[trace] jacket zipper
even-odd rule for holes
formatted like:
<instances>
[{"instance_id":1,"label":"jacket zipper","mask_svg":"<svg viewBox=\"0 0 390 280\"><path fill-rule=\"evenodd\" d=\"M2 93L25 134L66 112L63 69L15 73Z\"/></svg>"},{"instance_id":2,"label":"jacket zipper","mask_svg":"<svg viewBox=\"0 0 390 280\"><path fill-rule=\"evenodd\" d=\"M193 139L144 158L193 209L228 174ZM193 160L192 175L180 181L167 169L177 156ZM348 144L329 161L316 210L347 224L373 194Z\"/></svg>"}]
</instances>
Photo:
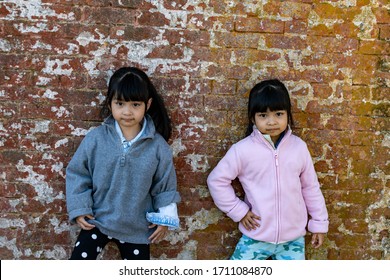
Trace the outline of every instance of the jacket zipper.
<instances>
[{"instance_id":1,"label":"jacket zipper","mask_svg":"<svg viewBox=\"0 0 390 280\"><path fill-rule=\"evenodd\" d=\"M276 149L262 136L260 132L259 133L260 135L265 144L274 152L275 169L276 183L276 195L275 200L276 216L277 214L276 221L276 226L275 241L276 245L279 242L280 238L281 212L281 197L280 192L281 192L280 188L279 163L278 155L278 151L282 143L284 143L289 135L290 134L286 133Z\"/></svg>"},{"instance_id":2,"label":"jacket zipper","mask_svg":"<svg viewBox=\"0 0 390 280\"><path fill-rule=\"evenodd\" d=\"M281 217L280 212L281 214L281 208L280 210L281 205L280 200L281 194L280 196L281 189L280 191L279 172L279 167L278 154L276 150L274 154L276 173L276 199L275 197L276 202L276 206L275 206L277 211L276 212L277 215L276 220L276 233L275 242L276 244L279 242L280 238L280 233Z\"/></svg>"}]
</instances>

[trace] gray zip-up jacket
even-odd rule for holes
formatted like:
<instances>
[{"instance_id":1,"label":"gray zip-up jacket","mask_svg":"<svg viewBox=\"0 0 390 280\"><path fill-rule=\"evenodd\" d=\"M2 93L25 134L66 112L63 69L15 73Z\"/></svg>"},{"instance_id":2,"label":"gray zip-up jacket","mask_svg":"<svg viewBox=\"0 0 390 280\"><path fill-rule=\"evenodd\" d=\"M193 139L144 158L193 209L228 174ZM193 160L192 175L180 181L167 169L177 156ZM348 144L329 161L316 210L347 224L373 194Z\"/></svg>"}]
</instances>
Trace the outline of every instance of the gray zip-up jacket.
<instances>
[{"instance_id":1,"label":"gray zip-up jacket","mask_svg":"<svg viewBox=\"0 0 390 280\"><path fill-rule=\"evenodd\" d=\"M92 215L95 219L88 221L93 224L103 233L125 242L141 244L149 244L148 238L155 229L148 229L149 223L146 219L146 212L155 212L160 208L180 201L180 197L177 191L177 184L171 149L161 135L156 132L152 119L147 115L147 127L139 139L125 153L122 146L121 139L115 129L115 120L111 117L107 118L104 123L87 134L81 143L66 169L66 196L69 218L73 223L77 217L83 215Z\"/></svg>"}]
</instances>

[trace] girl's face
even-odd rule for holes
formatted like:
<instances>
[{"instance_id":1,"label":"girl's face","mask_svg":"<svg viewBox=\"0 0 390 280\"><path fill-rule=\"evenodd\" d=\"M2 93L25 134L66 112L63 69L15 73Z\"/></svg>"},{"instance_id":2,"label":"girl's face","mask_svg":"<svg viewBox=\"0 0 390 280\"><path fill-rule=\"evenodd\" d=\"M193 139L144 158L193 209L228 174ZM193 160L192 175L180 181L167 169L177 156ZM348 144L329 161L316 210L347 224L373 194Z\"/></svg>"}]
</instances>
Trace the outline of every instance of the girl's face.
<instances>
[{"instance_id":1,"label":"girl's face","mask_svg":"<svg viewBox=\"0 0 390 280\"><path fill-rule=\"evenodd\" d=\"M123 132L128 131L132 129L140 129L141 125L140 125L143 119L146 112L149 108L151 103L151 98L146 105L143 101L127 101L116 99L114 98L111 102L111 111L114 118L118 123Z\"/></svg>"},{"instance_id":2,"label":"girl's face","mask_svg":"<svg viewBox=\"0 0 390 280\"><path fill-rule=\"evenodd\" d=\"M268 134L271 138L274 143L277 141L281 133L285 131L288 125L288 115L286 110L282 110L272 111L268 108L266 112L258 112L256 113L253 121L259 131L263 134Z\"/></svg>"}]
</instances>

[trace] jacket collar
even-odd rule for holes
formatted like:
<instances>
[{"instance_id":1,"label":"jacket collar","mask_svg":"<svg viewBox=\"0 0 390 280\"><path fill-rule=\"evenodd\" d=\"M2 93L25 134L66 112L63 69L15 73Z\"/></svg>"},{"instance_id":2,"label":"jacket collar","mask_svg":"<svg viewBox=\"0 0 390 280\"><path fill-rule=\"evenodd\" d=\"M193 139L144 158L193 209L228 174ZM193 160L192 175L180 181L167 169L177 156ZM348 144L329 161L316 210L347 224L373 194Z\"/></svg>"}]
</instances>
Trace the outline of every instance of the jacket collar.
<instances>
[{"instance_id":1,"label":"jacket collar","mask_svg":"<svg viewBox=\"0 0 390 280\"><path fill-rule=\"evenodd\" d=\"M251 135L253 137L258 141L259 141L267 145L267 146L271 146L274 149L276 149L273 144L274 143L270 143L269 140L267 140L265 135L264 135L259 131L255 125L253 127L253 131ZM279 143L278 143L277 147L289 137L292 133L290 126L289 125L285 131L284 132L284 136L283 134L282 139L279 139Z\"/></svg>"}]
</instances>

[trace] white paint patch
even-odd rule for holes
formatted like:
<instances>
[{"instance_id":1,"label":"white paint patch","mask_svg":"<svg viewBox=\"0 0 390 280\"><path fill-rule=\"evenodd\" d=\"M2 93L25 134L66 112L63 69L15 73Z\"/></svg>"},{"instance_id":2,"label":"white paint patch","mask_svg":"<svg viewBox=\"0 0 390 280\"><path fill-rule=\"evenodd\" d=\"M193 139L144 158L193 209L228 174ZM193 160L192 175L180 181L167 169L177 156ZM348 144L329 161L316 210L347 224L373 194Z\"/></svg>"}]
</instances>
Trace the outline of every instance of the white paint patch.
<instances>
[{"instance_id":1,"label":"white paint patch","mask_svg":"<svg viewBox=\"0 0 390 280\"><path fill-rule=\"evenodd\" d=\"M0 246L1 248L5 248L13 252L14 259L18 259L23 255L22 251L20 251L17 247L16 243L16 239L9 240L5 237L4 236L0 236Z\"/></svg>"},{"instance_id":2,"label":"white paint patch","mask_svg":"<svg viewBox=\"0 0 390 280\"><path fill-rule=\"evenodd\" d=\"M311 11L309 15L308 22L309 27L314 27L322 24L326 26L328 28L333 28L334 25L343 23L345 21L342 19L326 19L320 18L318 14L316 12L312 11Z\"/></svg>"},{"instance_id":3,"label":"white paint patch","mask_svg":"<svg viewBox=\"0 0 390 280\"><path fill-rule=\"evenodd\" d=\"M48 57L45 62L45 67L42 71L43 73L53 75L60 75L71 76L73 70L70 66L69 64L70 60L68 59L64 59L62 60L58 59L50 60Z\"/></svg>"},{"instance_id":4,"label":"white paint patch","mask_svg":"<svg viewBox=\"0 0 390 280\"><path fill-rule=\"evenodd\" d=\"M186 163L190 165L192 169L193 172L205 172L209 169L210 165L209 167L207 156L204 155L190 154L184 157L186 158Z\"/></svg>"},{"instance_id":5,"label":"white paint patch","mask_svg":"<svg viewBox=\"0 0 390 280\"><path fill-rule=\"evenodd\" d=\"M12 219L0 218L0 228L22 228L26 227L26 225L23 219Z\"/></svg>"},{"instance_id":6,"label":"white paint patch","mask_svg":"<svg viewBox=\"0 0 390 280\"><path fill-rule=\"evenodd\" d=\"M36 84L38 86L44 86L48 84L52 81L52 78L44 77L38 77L38 80Z\"/></svg>"},{"instance_id":7,"label":"white paint patch","mask_svg":"<svg viewBox=\"0 0 390 280\"><path fill-rule=\"evenodd\" d=\"M185 151L187 149L186 146L182 144L182 139L176 139L172 142L171 147L173 151L173 157L177 157L178 156L180 152Z\"/></svg>"},{"instance_id":8,"label":"white paint patch","mask_svg":"<svg viewBox=\"0 0 390 280\"><path fill-rule=\"evenodd\" d=\"M364 6L365 7L361 7L361 14L357 15L356 16L353 20L354 25L358 27L360 30L358 37L361 39L374 39L371 34L373 29L377 28L376 23L376 18L370 7Z\"/></svg>"},{"instance_id":9,"label":"white paint patch","mask_svg":"<svg viewBox=\"0 0 390 280\"><path fill-rule=\"evenodd\" d=\"M73 12L66 14L62 13L58 14L53 10L49 7L53 4L48 4L44 3L40 0L31 0L27 1L23 0L8 0L7 2L13 5L4 5L5 9L9 12L8 13L4 20L14 20L18 18L25 18L33 21L37 19L46 20L50 17L50 18L55 17L59 19L75 20L75 16Z\"/></svg>"},{"instance_id":10,"label":"white paint patch","mask_svg":"<svg viewBox=\"0 0 390 280\"><path fill-rule=\"evenodd\" d=\"M338 227L338 231L344 234L349 235L353 235L353 231L349 230L346 229L344 224L343 223Z\"/></svg>"},{"instance_id":11,"label":"white paint patch","mask_svg":"<svg viewBox=\"0 0 390 280\"><path fill-rule=\"evenodd\" d=\"M57 199L62 199L66 198L62 192L55 194L52 188L48 184L45 180L45 176L37 173L33 170L33 166L29 165L25 165L23 160L19 160L16 166L17 170L23 173L27 173L27 176L24 178L17 178L16 180L32 186L36 190L37 196L33 199L35 199L43 204L48 204L52 202Z\"/></svg>"},{"instance_id":12,"label":"white paint patch","mask_svg":"<svg viewBox=\"0 0 390 280\"><path fill-rule=\"evenodd\" d=\"M390 147L390 133L388 132L384 132L384 137L382 142L382 146L385 147Z\"/></svg>"},{"instance_id":13,"label":"white paint patch","mask_svg":"<svg viewBox=\"0 0 390 280\"><path fill-rule=\"evenodd\" d=\"M60 29L56 26L51 29L49 29L47 24L45 23L39 22L34 26L25 26L24 23L16 24L13 25L19 32L23 34L26 33L37 33L35 34L42 32L50 32L54 33L58 31Z\"/></svg>"},{"instance_id":14,"label":"white paint patch","mask_svg":"<svg viewBox=\"0 0 390 280\"><path fill-rule=\"evenodd\" d=\"M47 44L37 41L32 47L32 49L37 49L52 50L52 46L48 44Z\"/></svg>"},{"instance_id":15,"label":"white paint patch","mask_svg":"<svg viewBox=\"0 0 390 280\"><path fill-rule=\"evenodd\" d=\"M64 146L69 142L68 138L64 138L64 139L59 140L56 142L54 148L55 146L55 149L59 148L60 146Z\"/></svg>"},{"instance_id":16,"label":"white paint patch","mask_svg":"<svg viewBox=\"0 0 390 280\"><path fill-rule=\"evenodd\" d=\"M4 52L10 52L12 50L12 46L10 42L9 41L4 39L0 39L0 50Z\"/></svg>"},{"instance_id":17,"label":"white paint patch","mask_svg":"<svg viewBox=\"0 0 390 280\"><path fill-rule=\"evenodd\" d=\"M72 130L71 135L76 136L84 136L90 131L95 127L88 128L90 129L86 130L88 129L79 128L76 128L71 124L69 124L68 127Z\"/></svg>"},{"instance_id":18,"label":"white paint patch","mask_svg":"<svg viewBox=\"0 0 390 280\"><path fill-rule=\"evenodd\" d=\"M189 237L193 232L207 228L211 224L216 224L224 215L222 212L215 208L209 209L211 210L206 210L203 208L192 216L185 218L185 222L188 229L187 231L179 231L174 234L170 234L166 239L173 245L174 244L185 242L186 243L191 241L188 241Z\"/></svg>"},{"instance_id":19,"label":"white paint patch","mask_svg":"<svg viewBox=\"0 0 390 280\"><path fill-rule=\"evenodd\" d=\"M54 228L54 230L56 234L60 234L60 233L69 231L69 225L65 223L61 223L56 217L54 217L50 219L49 220L51 224Z\"/></svg>"},{"instance_id":20,"label":"white paint patch","mask_svg":"<svg viewBox=\"0 0 390 280\"><path fill-rule=\"evenodd\" d=\"M64 166L62 162L58 162L54 164L51 167L51 171L57 173L63 177L64 179L65 177L63 171L64 170Z\"/></svg>"},{"instance_id":21,"label":"white paint patch","mask_svg":"<svg viewBox=\"0 0 390 280\"><path fill-rule=\"evenodd\" d=\"M49 89L48 89L44 92L43 97L45 98L54 100L59 99L55 97L58 95L58 92L53 91Z\"/></svg>"},{"instance_id":22,"label":"white paint patch","mask_svg":"<svg viewBox=\"0 0 390 280\"><path fill-rule=\"evenodd\" d=\"M80 45L84 47L88 45L89 43L94 41L94 35L89 32L83 32L82 31L76 39L76 40Z\"/></svg>"},{"instance_id":23,"label":"white paint patch","mask_svg":"<svg viewBox=\"0 0 390 280\"><path fill-rule=\"evenodd\" d=\"M70 114L69 111L67 111L65 107L62 106L58 108L56 107L52 107L51 110L53 112L55 112L57 117L60 118L65 117L69 117Z\"/></svg>"},{"instance_id":24,"label":"white paint patch","mask_svg":"<svg viewBox=\"0 0 390 280\"><path fill-rule=\"evenodd\" d=\"M36 121L35 124L35 128L30 129L30 134L41 133L45 133L49 132L49 126L51 122L48 120L45 120L41 121Z\"/></svg>"},{"instance_id":25,"label":"white paint patch","mask_svg":"<svg viewBox=\"0 0 390 280\"><path fill-rule=\"evenodd\" d=\"M53 248L53 250L45 250L44 255L46 260L47 259L52 259L56 260L61 259L66 259L68 258L68 254L65 250L65 249L57 245L56 244Z\"/></svg>"}]
</instances>

